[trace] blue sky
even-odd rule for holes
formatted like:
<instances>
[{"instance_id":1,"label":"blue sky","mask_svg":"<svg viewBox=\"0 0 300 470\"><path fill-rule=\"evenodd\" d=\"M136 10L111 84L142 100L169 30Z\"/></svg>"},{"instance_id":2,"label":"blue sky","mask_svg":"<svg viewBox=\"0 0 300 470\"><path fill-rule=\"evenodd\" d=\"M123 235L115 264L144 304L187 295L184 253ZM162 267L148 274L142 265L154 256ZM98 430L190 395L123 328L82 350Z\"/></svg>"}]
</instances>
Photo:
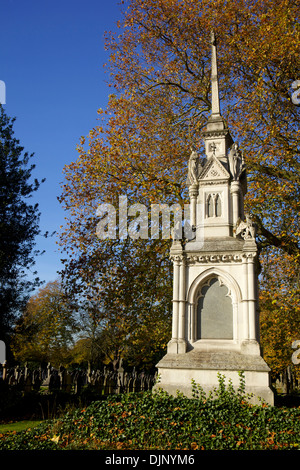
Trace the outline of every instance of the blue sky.
<instances>
[{"instance_id":1,"label":"blue sky","mask_svg":"<svg viewBox=\"0 0 300 470\"><path fill-rule=\"evenodd\" d=\"M76 147L82 135L86 135L97 123L97 110L106 106L109 93L107 83L108 77L103 66L108 59L108 54L104 48L104 31L117 31L116 22L121 17L119 0L1 0L0 57L0 80L4 81L6 86L6 102L4 108L9 117L16 117L14 128L16 137L27 152L36 154L31 162L37 164L33 176L39 179L47 178L34 197L39 204L41 214L40 225L42 232L59 230L64 221L65 214L56 198L61 192L60 184L63 180L62 170L65 165L77 159ZM49 238L37 237L37 248L47 252L36 260L36 267L39 277L47 282L57 279L57 270L61 269L60 256L55 237Z\"/></svg>"}]
</instances>

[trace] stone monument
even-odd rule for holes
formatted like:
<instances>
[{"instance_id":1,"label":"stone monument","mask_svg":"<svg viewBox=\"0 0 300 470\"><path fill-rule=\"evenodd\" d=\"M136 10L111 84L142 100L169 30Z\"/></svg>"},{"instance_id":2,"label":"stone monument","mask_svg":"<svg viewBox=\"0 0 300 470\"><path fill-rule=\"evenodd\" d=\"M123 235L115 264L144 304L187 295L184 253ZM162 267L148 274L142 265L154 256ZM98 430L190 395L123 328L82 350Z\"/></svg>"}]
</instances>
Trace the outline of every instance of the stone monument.
<instances>
[{"instance_id":1,"label":"stone monument","mask_svg":"<svg viewBox=\"0 0 300 470\"><path fill-rule=\"evenodd\" d=\"M188 165L188 180L190 200L190 221L195 234L193 239L180 242L174 240L170 253L173 264L173 296L172 337L168 344L167 353L157 365L160 381L156 386L174 395L178 390L190 398L192 389L192 378L207 392L218 386L218 372L232 381L233 386L240 386L239 370L244 372L246 392L253 394L252 402L259 403L259 397L273 406L274 400L273 393L270 387L270 369L262 358L259 341L258 274L257 246L255 238L255 227L249 214L244 214L244 197L247 191L247 181L244 157L237 142L233 142L228 128L221 114L219 98L216 42L213 32L211 41L212 57L212 69L211 73L212 99L211 115L203 135L205 146L205 157L200 164L194 147Z\"/></svg>"}]
</instances>

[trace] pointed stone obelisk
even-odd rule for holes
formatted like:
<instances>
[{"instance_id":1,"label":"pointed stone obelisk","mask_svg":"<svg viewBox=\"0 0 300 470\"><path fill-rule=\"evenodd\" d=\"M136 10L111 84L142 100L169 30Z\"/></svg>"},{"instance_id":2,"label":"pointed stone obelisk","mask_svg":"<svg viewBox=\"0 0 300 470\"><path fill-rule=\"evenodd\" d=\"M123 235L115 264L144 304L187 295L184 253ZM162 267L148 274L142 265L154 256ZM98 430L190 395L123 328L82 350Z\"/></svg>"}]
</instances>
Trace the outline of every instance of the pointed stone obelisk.
<instances>
[{"instance_id":1,"label":"pointed stone obelisk","mask_svg":"<svg viewBox=\"0 0 300 470\"><path fill-rule=\"evenodd\" d=\"M219 89L218 71L217 64L217 58L216 41L215 34L212 30L211 35L211 44L212 48L211 59L211 86L212 90L211 115L212 119L218 118L217 119L221 118L220 108Z\"/></svg>"},{"instance_id":2,"label":"pointed stone obelisk","mask_svg":"<svg viewBox=\"0 0 300 470\"><path fill-rule=\"evenodd\" d=\"M173 298L172 337L169 342L167 353L157 365L160 381L156 386L164 389L170 393L182 392L191 397L192 378L207 392L218 386L218 372L231 380L234 386L238 386L240 378L238 372L243 371L245 375L246 391L253 394L253 402L258 403L260 397L272 405L274 400L270 385L269 368L261 356L259 340L258 277L257 247L255 237L255 228L249 215L244 215L244 197L247 191L247 182L245 161L237 143L233 142L220 110L219 85L217 62L217 47L215 35L211 35L211 68L212 106L206 129L202 134L205 144L205 157L201 161L193 148L189 163L188 178L190 201L190 217L195 236L192 240L181 242L175 241L171 247L170 256L173 262Z\"/></svg>"}]
</instances>

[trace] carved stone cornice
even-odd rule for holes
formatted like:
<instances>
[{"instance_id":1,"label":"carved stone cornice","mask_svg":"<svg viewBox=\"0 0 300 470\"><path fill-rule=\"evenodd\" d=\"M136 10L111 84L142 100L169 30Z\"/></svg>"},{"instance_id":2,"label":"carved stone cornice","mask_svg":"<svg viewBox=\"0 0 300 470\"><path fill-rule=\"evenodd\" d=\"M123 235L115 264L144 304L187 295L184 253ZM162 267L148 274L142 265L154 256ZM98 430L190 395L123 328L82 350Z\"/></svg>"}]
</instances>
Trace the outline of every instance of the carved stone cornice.
<instances>
[{"instance_id":1,"label":"carved stone cornice","mask_svg":"<svg viewBox=\"0 0 300 470\"><path fill-rule=\"evenodd\" d=\"M194 254L188 254L187 257L188 262L193 263L215 263L242 262L242 256L245 254L239 253L235 253L231 254L225 253L223 254L208 254L204 255Z\"/></svg>"},{"instance_id":2,"label":"carved stone cornice","mask_svg":"<svg viewBox=\"0 0 300 470\"><path fill-rule=\"evenodd\" d=\"M202 137L208 139L216 137L216 138L225 136L230 135L229 130L227 127L223 129L215 129L205 130L201 132Z\"/></svg>"},{"instance_id":3,"label":"carved stone cornice","mask_svg":"<svg viewBox=\"0 0 300 470\"><path fill-rule=\"evenodd\" d=\"M242 254L242 258L247 259L253 259L257 257L257 251L254 251L250 252L245 252Z\"/></svg>"},{"instance_id":4,"label":"carved stone cornice","mask_svg":"<svg viewBox=\"0 0 300 470\"><path fill-rule=\"evenodd\" d=\"M203 186L218 185L223 185L228 183L228 180L226 179L222 179L224 180L200 180L199 182L199 186Z\"/></svg>"},{"instance_id":5,"label":"carved stone cornice","mask_svg":"<svg viewBox=\"0 0 300 470\"><path fill-rule=\"evenodd\" d=\"M197 197L199 193L199 189L198 184L197 185L193 185L189 186L189 194L190 198L197 198Z\"/></svg>"},{"instance_id":6,"label":"carved stone cornice","mask_svg":"<svg viewBox=\"0 0 300 470\"><path fill-rule=\"evenodd\" d=\"M170 255L170 257L169 257L171 261L176 262L182 262L185 258L186 257L182 254L172 254L174 255Z\"/></svg>"}]
</instances>

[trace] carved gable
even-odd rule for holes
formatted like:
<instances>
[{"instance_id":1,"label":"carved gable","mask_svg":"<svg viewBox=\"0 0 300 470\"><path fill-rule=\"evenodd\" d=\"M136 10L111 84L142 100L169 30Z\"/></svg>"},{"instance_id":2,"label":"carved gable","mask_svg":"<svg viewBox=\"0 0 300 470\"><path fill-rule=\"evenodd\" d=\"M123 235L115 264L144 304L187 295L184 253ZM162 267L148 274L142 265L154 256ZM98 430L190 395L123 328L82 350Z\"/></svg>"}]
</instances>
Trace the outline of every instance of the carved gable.
<instances>
[{"instance_id":1,"label":"carved gable","mask_svg":"<svg viewBox=\"0 0 300 470\"><path fill-rule=\"evenodd\" d=\"M214 156L212 156L207 162L205 166L203 168L200 175L199 176L199 180L205 181L222 180L226 180L230 178L230 176L228 172L219 160Z\"/></svg>"}]
</instances>

